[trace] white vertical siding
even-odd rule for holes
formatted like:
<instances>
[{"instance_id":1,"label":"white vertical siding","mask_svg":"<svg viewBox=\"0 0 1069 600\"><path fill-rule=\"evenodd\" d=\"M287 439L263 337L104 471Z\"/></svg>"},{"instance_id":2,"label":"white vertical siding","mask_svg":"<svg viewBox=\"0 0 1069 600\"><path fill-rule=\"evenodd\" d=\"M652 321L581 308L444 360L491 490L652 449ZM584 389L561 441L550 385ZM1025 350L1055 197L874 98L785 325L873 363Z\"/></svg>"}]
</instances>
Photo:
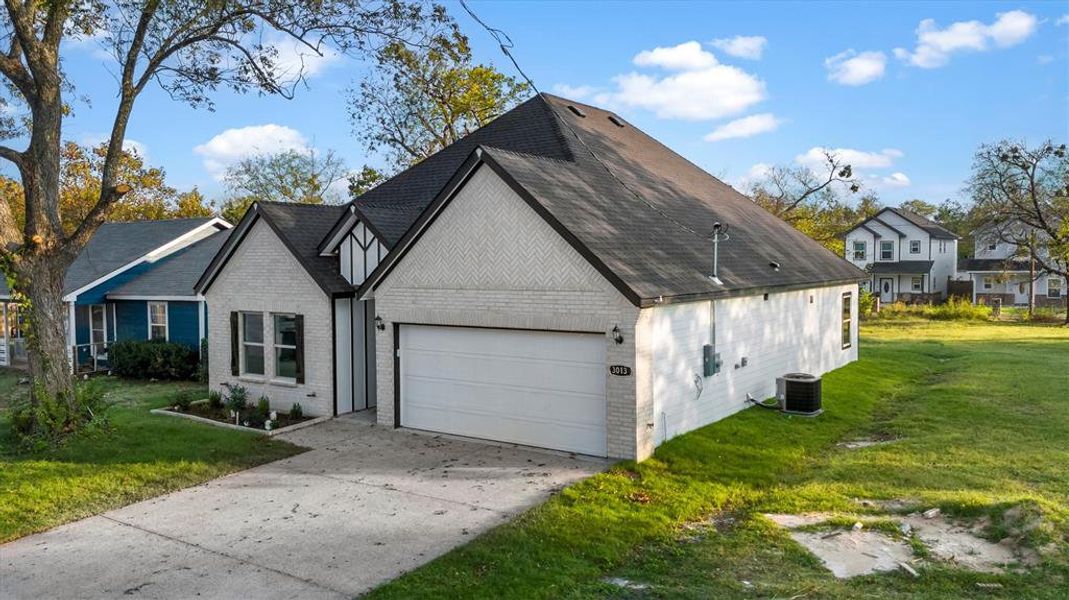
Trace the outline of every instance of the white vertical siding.
<instances>
[{"instance_id":1,"label":"white vertical siding","mask_svg":"<svg viewBox=\"0 0 1069 600\"><path fill-rule=\"evenodd\" d=\"M334 320L335 360L336 367L335 371L336 409L339 414L350 412L354 409L353 393L351 329L350 325L352 300L348 298L334 299Z\"/></svg>"},{"instance_id":2,"label":"white vertical siding","mask_svg":"<svg viewBox=\"0 0 1069 600\"><path fill-rule=\"evenodd\" d=\"M756 296L716 301L714 314L708 301L651 308L648 323L652 357L655 443L716 421L747 407L747 392L760 401L775 394L775 377L791 372L805 372L820 375L857 359L857 285L846 285L770 294L768 300ZM711 342L715 320L715 351L720 353L722 364L720 374L703 377L703 345ZM841 322L842 295L851 291L851 347L842 349Z\"/></svg>"}]
</instances>

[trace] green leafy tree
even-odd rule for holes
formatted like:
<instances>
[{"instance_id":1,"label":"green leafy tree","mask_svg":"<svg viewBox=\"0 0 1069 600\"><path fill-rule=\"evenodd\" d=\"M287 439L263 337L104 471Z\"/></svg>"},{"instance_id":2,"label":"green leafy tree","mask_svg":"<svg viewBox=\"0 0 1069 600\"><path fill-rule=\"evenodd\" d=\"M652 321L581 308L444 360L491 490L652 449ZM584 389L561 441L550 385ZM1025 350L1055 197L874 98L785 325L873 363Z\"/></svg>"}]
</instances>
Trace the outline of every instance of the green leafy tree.
<instances>
[{"instance_id":1,"label":"green leafy tree","mask_svg":"<svg viewBox=\"0 0 1069 600\"><path fill-rule=\"evenodd\" d=\"M1034 148L1010 139L981 145L974 157L968 188L985 231L1002 241L1016 246L1039 271L1069 279L1069 167L1069 152L1064 145L1047 141ZM1069 326L1069 296L1065 323Z\"/></svg>"},{"instance_id":2,"label":"green leafy tree","mask_svg":"<svg viewBox=\"0 0 1069 600\"><path fill-rule=\"evenodd\" d=\"M387 178L380 171L369 166L365 165L359 173L354 174L349 177L349 193L351 197L355 198L365 193L379 184Z\"/></svg>"},{"instance_id":3,"label":"green leafy tree","mask_svg":"<svg viewBox=\"0 0 1069 600\"><path fill-rule=\"evenodd\" d=\"M906 210L930 219L935 218L939 210L939 207L923 200L919 199L913 199L900 203L899 208Z\"/></svg>"},{"instance_id":4,"label":"green leafy tree","mask_svg":"<svg viewBox=\"0 0 1069 600\"><path fill-rule=\"evenodd\" d=\"M272 154L263 154L243 159L227 170L225 181L233 195L240 198L251 198L262 201L305 203L311 204L334 203L344 200L343 195L336 191L333 186L347 177L345 162L330 150L320 154L312 150L306 151L288 150Z\"/></svg>"},{"instance_id":5,"label":"green leafy tree","mask_svg":"<svg viewBox=\"0 0 1069 600\"><path fill-rule=\"evenodd\" d=\"M878 197L872 192L863 195L854 206L842 198L843 192L856 193L861 189L860 181L854 177L852 167L828 151L820 167L773 166L761 177L749 184L749 195L754 202L787 222L842 257L844 250L843 233L858 222L876 213L880 208Z\"/></svg>"},{"instance_id":6,"label":"green leafy tree","mask_svg":"<svg viewBox=\"0 0 1069 600\"><path fill-rule=\"evenodd\" d=\"M5 0L0 23L0 92L5 108L0 115L0 137L18 143L25 139L24 149L0 143L0 157L17 169L23 190L21 227L8 203L0 203L0 267L27 298L29 370L34 381L31 403L43 398L58 398L70 409L58 426L64 431L77 430L87 417L77 406L66 354L65 310L62 299L63 278L68 266L113 208L133 187L122 179L123 145L130 117L140 96L150 84L160 85L169 96L194 106L211 106L211 96L220 86L238 92L254 92L291 97L304 80L304 68L292 69L279 59L279 45L263 42L271 36L283 36L312 55L327 52L365 56L387 43L426 40L450 22L442 7L404 0L292 0L285 2L262 0L193 1L57 0ZM85 214L76 219L65 218L61 197L62 155L61 130L71 108L66 98L78 96L74 84L66 76L63 57L72 45L62 43L75 37L94 39L114 58L115 110L99 169L99 189ZM32 432L45 425L32 418L27 425Z\"/></svg>"},{"instance_id":7,"label":"green leafy tree","mask_svg":"<svg viewBox=\"0 0 1069 600\"><path fill-rule=\"evenodd\" d=\"M366 79L350 91L349 107L354 133L371 153L385 151L389 172L400 170L431 155L491 121L514 106L529 94L529 86L501 73L491 66L477 63L473 60L467 38L454 28L446 33L435 37L425 46L417 48L398 43L390 44L377 53L375 75ZM365 190L367 186L356 181L355 191Z\"/></svg>"},{"instance_id":8,"label":"green leafy tree","mask_svg":"<svg viewBox=\"0 0 1069 600\"><path fill-rule=\"evenodd\" d=\"M117 176L131 188L120 200L111 205L105 215L106 221L135 221L208 216L214 214L211 207L196 188L188 192L180 192L166 183L166 172L161 168L147 165L141 155L132 150L123 150ZM87 147L71 142L65 142L61 150L59 199L64 232L73 232L92 208L100 194L101 184L99 175L106 152L106 145ZM18 227L25 227L24 191L19 181L6 178L0 191Z\"/></svg>"}]
</instances>

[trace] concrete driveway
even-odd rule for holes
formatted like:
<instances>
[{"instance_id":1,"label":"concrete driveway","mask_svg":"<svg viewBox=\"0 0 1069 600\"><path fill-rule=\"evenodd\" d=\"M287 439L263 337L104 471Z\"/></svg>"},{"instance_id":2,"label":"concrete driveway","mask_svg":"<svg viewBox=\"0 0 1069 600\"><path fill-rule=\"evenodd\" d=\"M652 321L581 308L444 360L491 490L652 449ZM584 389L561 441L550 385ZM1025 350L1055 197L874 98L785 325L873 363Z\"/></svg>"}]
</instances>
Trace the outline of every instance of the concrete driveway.
<instances>
[{"instance_id":1,"label":"concrete driveway","mask_svg":"<svg viewBox=\"0 0 1069 600\"><path fill-rule=\"evenodd\" d=\"M379 428L359 416L337 419L285 435L284 439L313 449L309 452L96 516L0 546L0 596L7 598L89 598L112 597L151 598L346 598L361 594L462 544L547 498L553 491L604 469L609 463L526 449Z\"/></svg>"}]
</instances>

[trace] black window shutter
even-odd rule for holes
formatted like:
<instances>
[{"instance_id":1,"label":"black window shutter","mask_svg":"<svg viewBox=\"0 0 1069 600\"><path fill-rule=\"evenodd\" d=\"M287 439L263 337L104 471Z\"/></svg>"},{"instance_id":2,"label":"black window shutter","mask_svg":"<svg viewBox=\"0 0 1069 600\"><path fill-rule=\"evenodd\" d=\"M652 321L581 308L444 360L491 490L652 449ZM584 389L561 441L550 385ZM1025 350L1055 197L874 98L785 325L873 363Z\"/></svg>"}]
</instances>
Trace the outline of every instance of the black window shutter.
<instances>
[{"instance_id":1,"label":"black window shutter","mask_svg":"<svg viewBox=\"0 0 1069 600\"><path fill-rule=\"evenodd\" d=\"M296 351L296 383L301 384L305 383L304 340L304 320L303 315L295 315Z\"/></svg>"},{"instance_id":2,"label":"black window shutter","mask_svg":"<svg viewBox=\"0 0 1069 600\"><path fill-rule=\"evenodd\" d=\"M239 375L239 329L238 322L239 316L238 312L230 312L230 319L231 357L231 373L234 377Z\"/></svg>"}]
</instances>

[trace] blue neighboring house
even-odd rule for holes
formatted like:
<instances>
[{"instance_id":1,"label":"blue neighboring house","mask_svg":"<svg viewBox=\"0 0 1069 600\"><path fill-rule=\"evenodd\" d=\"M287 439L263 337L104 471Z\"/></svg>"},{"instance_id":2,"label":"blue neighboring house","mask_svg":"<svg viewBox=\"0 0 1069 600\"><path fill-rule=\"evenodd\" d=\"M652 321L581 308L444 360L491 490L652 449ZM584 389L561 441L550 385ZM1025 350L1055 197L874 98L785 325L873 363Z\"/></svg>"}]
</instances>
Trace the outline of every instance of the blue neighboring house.
<instances>
[{"instance_id":1,"label":"blue neighboring house","mask_svg":"<svg viewBox=\"0 0 1069 600\"><path fill-rule=\"evenodd\" d=\"M74 373L89 373L108 369L107 345L115 341L156 339L178 343L199 349L201 340L206 337L207 325L204 297L194 292L194 285L207 265L229 235L231 225L218 217L123 223L107 223L101 226L67 271L64 284L64 299L68 312L69 355ZM0 311L4 316L5 330L0 343L5 348L0 364L16 364L23 354L21 321L13 304L4 304L11 296L5 286L0 288Z\"/></svg>"}]
</instances>

